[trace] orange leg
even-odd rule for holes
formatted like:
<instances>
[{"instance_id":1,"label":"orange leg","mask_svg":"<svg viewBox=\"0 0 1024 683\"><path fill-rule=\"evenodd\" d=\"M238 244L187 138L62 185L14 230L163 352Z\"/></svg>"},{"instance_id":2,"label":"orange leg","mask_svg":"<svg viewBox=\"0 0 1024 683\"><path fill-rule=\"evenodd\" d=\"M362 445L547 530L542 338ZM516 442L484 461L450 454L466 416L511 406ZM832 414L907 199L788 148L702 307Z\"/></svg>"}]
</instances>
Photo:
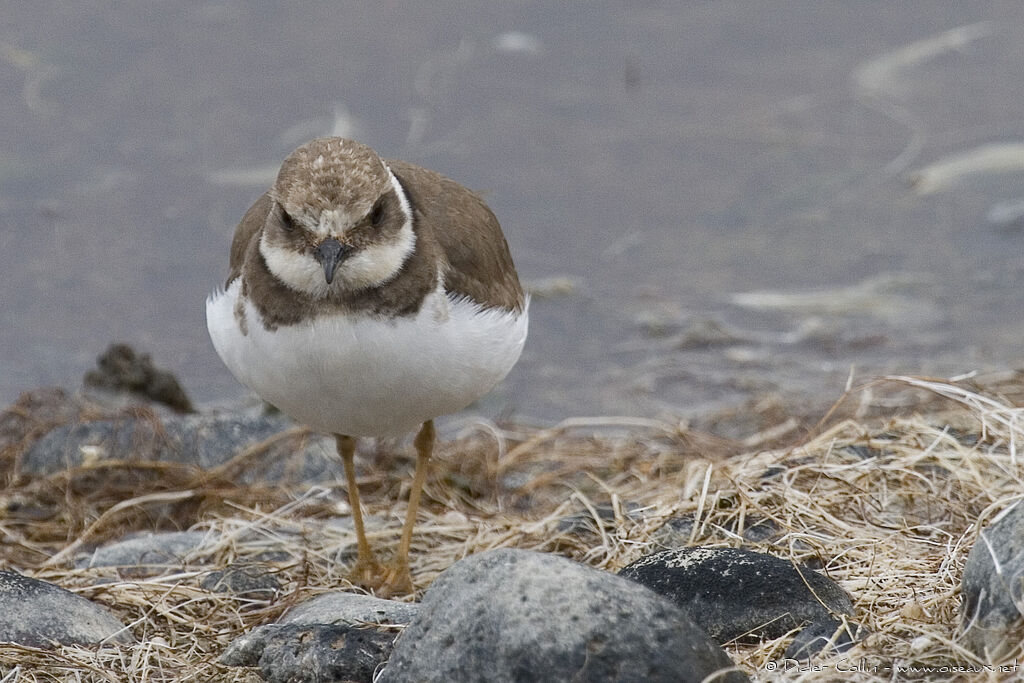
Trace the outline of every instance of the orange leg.
<instances>
[{"instance_id":1,"label":"orange leg","mask_svg":"<svg viewBox=\"0 0 1024 683\"><path fill-rule=\"evenodd\" d=\"M392 594L409 593L413 590L409 564L409 555L413 530L417 516L421 493L426 479L429 463L436 437L433 421L429 420L423 424L414 441L417 454L417 463L409 499L406 518L397 552L388 570L385 586Z\"/></svg>"},{"instance_id":2,"label":"orange leg","mask_svg":"<svg viewBox=\"0 0 1024 683\"><path fill-rule=\"evenodd\" d=\"M357 561L350 574L351 581L360 585L374 584L379 582L382 569L373 552L366 537L354 465L355 438L345 435L335 435L338 452L343 462L347 482L349 499L357 540Z\"/></svg>"}]
</instances>

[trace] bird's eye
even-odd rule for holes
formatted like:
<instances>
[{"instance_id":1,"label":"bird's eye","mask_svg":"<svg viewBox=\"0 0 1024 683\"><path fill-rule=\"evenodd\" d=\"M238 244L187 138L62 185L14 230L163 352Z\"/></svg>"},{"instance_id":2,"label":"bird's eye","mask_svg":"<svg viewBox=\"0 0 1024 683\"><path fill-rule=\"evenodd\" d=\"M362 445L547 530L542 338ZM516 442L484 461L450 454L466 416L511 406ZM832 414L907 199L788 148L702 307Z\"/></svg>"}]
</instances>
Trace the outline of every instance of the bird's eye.
<instances>
[{"instance_id":1,"label":"bird's eye","mask_svg":"<svg viewBox=\"0 0 1024 683\"><path fill-rule=\"evenodd\" d=\"M374 227L378 227L383 221L385 213L384 200L383 198L378 200L371 210L369 217L370 222Z\"/></svg>"},{"instance_id":2,"label":"bird's eye","mask_svg":"<svg viewBox=\"0 0 1024 683\"><path fill-rule=\"evenodd\" d=\"M296 227L296 223L290 214L282 208L280 214L280 224L283 230L287 232L291 231Z\"/></svg>"}]
</instances>

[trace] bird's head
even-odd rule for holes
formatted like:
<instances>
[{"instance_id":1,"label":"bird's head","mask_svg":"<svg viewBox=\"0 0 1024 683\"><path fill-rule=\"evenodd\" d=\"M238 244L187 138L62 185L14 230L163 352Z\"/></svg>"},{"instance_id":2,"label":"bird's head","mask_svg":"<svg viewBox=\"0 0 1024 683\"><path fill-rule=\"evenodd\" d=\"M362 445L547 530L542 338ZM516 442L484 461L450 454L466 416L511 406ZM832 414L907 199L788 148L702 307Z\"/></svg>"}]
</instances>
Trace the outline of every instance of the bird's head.
<instances>
[{"instance_id":1,"label":"bird's head","mask_svg":"<svg viewBox=\"0 0 1024 683\"><path fill-rule=\"evenodd\" d=\"M333 137L316 139L296 149L283 162L271 192L272 205L262 230L259 249L271 273L290 288L318 298L325 297L336 291L365 289L382 285L395 277L415 247L411 210L403 188L389 168L369 147L347 139Z\"/></svg>"}]
</instances>

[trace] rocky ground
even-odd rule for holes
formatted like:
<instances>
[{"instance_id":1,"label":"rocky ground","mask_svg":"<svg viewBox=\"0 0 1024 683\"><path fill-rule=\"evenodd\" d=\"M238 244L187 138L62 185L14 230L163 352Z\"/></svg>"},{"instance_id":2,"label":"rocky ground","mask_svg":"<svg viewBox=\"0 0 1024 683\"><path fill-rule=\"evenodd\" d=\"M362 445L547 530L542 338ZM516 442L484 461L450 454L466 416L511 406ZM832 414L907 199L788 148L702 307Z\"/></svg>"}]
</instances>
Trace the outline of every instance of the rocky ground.
<instances>
[{"instance_id":1,"label":"rocky ground","mask_svg":"<svg viewBox=\"0 0 1024 683\"><path fill-rule=\"evenodd\" d=\"M899 378L855 392L820 422L773 405L709 419L700 428L658 419L580 419L543 429L475 422L445 436L430 475L412 552L415 593L388 601L368 595L346 579L354 556L354 535L332 443L261 407L198 412L145 357L118 350L75 396L54 388L28 392L0 415L0 459L6 484L0 504L0 681L241 681L604 680L747 680L902 680L918 678L1014 678L1023 635L1024 520L1020 410L1014 407L1021 385L1015 374L988 388ZM366 445L357 458L371 540L386 552L397 544L412 465L405 443ZM148 392L146 376L162 388Z\"/></svg>"}]
</instances>

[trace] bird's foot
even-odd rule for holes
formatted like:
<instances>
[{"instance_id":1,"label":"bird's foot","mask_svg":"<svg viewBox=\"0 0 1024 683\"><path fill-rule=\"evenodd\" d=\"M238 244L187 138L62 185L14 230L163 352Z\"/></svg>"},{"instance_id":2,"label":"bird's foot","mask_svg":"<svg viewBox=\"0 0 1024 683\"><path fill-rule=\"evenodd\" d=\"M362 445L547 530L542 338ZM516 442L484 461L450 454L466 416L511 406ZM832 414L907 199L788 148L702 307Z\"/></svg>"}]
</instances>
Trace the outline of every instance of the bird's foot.
<instances>
[{"instance_id":1,"label":"bird's foot","mask_svg":"<svg viewBox=\"0 0 1024 683\"><path fill-rule=\"evenodd\" d=\"M414 592L414 588L408 563L393 563L386 567L384 581L377 592L382 597L391 597L408 595Z\"/></svg>"},{"instance_id":2,"label":"bird's foot","mask_svg":"<svg viewBox=\"0 0 1024 683\"><path fill-rule=\"evenodd\" d=\"M414 588L408 563L396 563L384 565L372 557L359 559L350 571L348 577L352 583L372 591L376 596L388 598L407 595L413 592Z\"/></svg>"}]
</instances>

